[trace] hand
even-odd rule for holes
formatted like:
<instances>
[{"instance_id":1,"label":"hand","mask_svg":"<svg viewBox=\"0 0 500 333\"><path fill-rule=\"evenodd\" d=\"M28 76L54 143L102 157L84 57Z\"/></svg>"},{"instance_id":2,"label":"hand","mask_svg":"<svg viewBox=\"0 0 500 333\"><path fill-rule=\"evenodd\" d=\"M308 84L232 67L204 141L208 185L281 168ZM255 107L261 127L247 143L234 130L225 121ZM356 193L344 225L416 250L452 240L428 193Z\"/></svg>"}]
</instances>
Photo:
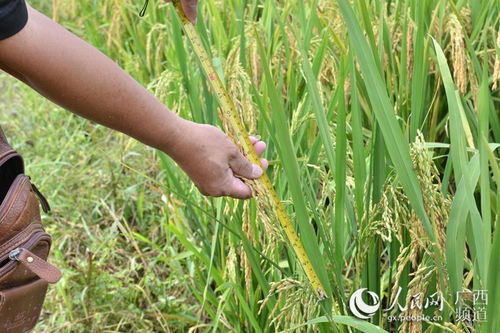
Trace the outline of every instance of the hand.
<instances>
[{"instance_id":1,"label":"hand","mask_svg":"<svg viewBox=\"0 0 500 333\"><path fill-rule=\"evenodd\" d=\"M229 196L234 198L245 199L252 197L252 190L240 177L248 179L255 179L261 176L263 172L260 166L255 165L242 155L235 144L220 130L213 126L194 123L182 119L176 138L167 153L176 161L196 185L202 194L216 197L223 196ZM266 144L254 137L249 137L259 157L266 148ZM261 158L262 166L267 169L268 161Z\"/></svg>"},{"instance_id":2,"label":"hand","mask_svg":"<svg viewBox=\"0 0 500 333\"><path fill-rule=\"evenodd\" d=\"M198 0L180 0L181 2L184 13L186 16L191 22L191 23L196 24L197 18L197 8ZM165 0L166 3L171 2L171 0Z\"/></svg>"}]
</instances>

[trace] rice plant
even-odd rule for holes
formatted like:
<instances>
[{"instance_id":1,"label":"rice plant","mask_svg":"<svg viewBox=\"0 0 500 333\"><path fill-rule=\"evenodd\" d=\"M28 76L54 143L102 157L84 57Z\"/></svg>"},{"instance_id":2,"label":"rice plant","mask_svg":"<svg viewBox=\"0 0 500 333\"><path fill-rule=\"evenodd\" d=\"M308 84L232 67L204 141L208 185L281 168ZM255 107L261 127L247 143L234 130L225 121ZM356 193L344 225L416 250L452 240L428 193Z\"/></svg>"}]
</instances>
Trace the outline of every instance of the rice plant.
<instances>
[{"instance_id":1,"label":"rice plant","mask_svg":"<svg viewBox=\"0 0 500 333\"><path fill-rule=\"evenodd\" d=\"M187 288L189 308L180 311L167 308L168 290L151 287L151 276L137 284L145 291L128 316L103 315L95 331L102 331L283 332L381 332L500 332L500 273L500 233L498 225L500 206L498 151L500 144L500 2L493 0L429 0L425 1L343 0L282 1L260 0L201 0L197 29L226 87L234 99L247 129L267 142L268 173L330 298L318 302L263 193L248 201L203 197L167 156L157 153L165 178L154 183L165 201L156 203L162 214L155 228L122 227L122 236L138 250L132 254L141 270L160 270ZM110 56L173 110L192 120L224 127L217 115L217 105L172 5L152 1L143 18L137 17L143 3L129 0L78 1L54 0L50 3L33 0L33 4ZM369 305L378 305L377 312L365 313L368 319L358 319L349 303L354 292L364 287L376 296L361 298ZM77 314L86 312L78 299L65 299L55 294ZM51 301L52 316L70 318L64 315L64 308ZM149 199L141 195L131 209L141 211L142 202ZM140 311L145 297L154 310ZM424 320L396 320L402 314ZM49 319L40 328L53 328ZM143 258L157 258L150 266ZM101 304L93 309L98 314Z\"/></svg>"}]
</instances>

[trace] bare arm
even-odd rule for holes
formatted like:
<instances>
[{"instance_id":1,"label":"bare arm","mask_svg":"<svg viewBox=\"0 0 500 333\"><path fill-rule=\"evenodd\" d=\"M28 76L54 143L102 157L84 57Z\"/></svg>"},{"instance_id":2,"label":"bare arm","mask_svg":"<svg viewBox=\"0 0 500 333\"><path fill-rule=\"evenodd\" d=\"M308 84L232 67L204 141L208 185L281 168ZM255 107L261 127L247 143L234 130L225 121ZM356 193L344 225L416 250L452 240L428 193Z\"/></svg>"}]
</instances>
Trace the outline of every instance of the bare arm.
<instances>
[{"instance_id":1,"label":"bare arm","mask_svg":"<svg viewBox=\"0 0 500 333\"><path fill-rule=\"evenodd\" d=\"M138 139L146 144L166 152L182 167L204 194L217 196L224 195L242 198L251 196L250 188L234 175L252 178L260 176L259 168L253 165L238 152L236 148L221 131L212 126L196 124L181 118L169 110L110 59L93 47L34 9L28 7L29 18L27 25L17 34L0 42L0 67L23 81L54 102L75 113ZM254 140L256 149L260 152L264 151L265 143Z\"/></svg>"}]
</instances>

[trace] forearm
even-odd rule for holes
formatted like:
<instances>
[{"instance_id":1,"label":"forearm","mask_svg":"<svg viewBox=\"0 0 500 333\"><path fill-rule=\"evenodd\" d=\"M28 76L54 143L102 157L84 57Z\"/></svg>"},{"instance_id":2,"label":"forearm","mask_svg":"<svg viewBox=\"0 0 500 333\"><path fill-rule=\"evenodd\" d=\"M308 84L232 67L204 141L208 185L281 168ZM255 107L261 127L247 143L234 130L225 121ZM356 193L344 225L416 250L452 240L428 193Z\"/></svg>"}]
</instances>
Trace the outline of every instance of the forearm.
<instances>
[{"instance_id":1,"label":"forearm","mask_svg":"<svg viewBox=\"0 0 500 333\"><path fill-rule=\"evenodd\" d=\"M134 137L148 145L167 151L175 141L183 121L169 110L110 59L96 49L35 10L29 7L29 19L25 28L15 35L0 42L0 67L25 82L45 96L65 108L77 114Z\"/></svg>"}]
</instances>

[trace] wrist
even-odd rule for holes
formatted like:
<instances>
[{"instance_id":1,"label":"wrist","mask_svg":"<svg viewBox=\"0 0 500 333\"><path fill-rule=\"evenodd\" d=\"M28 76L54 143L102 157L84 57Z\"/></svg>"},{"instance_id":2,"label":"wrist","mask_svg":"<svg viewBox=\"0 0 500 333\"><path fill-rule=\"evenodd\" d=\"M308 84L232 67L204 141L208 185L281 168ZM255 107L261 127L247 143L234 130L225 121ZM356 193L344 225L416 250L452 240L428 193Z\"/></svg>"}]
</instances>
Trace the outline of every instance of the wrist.
<instances>
[{"instance_id":1,"label":"wrist","mask_svg":"<svg viewBox=\"0 0 500 333\"><path fill-rule=\"evenodd\" d=\"M181 117L174 113L172 113L172 117L168 122L168 128L167 132L168 134L164 136L164 140L159 148L162 151L174 159L176 159L181 152L185 150L185 147L183 147L186 136L189 135L190 127L192 127L194 123Z\"/></svg>"}]
</instances>

